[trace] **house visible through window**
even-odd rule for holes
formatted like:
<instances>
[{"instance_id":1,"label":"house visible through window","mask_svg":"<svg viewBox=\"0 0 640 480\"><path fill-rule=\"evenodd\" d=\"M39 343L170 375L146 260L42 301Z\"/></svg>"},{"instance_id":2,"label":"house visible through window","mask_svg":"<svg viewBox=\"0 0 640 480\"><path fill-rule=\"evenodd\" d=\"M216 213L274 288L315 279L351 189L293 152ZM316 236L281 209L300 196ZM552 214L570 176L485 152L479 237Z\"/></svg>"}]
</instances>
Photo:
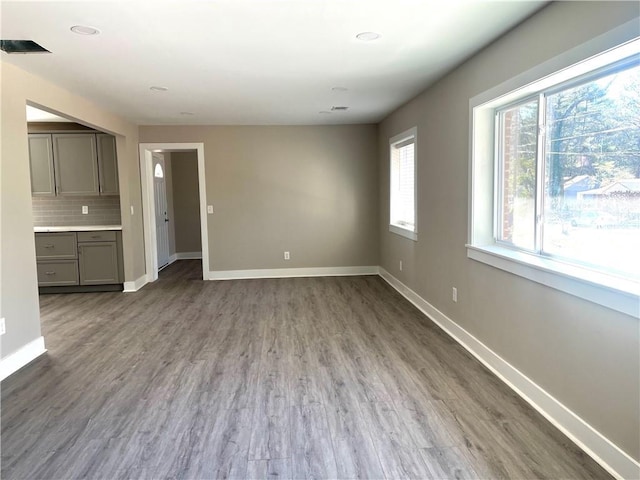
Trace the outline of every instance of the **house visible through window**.
<instances>
[{"instance_id":1,"label":"house visible through window","mask_svg":"<svg viewBox=\"0 0 640 480\"><path fill-rule=\"evenodd\" d=\"M417 241L416 199L416 127L394 137L390 141L390 231Z\"/></svg>"}]
</instances>

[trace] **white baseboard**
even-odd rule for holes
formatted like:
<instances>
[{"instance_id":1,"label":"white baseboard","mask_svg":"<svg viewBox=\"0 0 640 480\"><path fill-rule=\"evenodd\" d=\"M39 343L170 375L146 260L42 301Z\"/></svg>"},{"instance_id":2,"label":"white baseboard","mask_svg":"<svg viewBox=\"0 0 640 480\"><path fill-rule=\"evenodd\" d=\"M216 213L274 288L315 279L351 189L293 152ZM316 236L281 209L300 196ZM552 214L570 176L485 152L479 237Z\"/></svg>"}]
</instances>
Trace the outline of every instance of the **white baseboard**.
<instances>
[{"instance_id":1,"label":"white baseboard","mask_svg":"<svg viewBox=\"0 0 640 480\"><path fill-rule=\"evenodd\" d=\"M263 278L279 278L302 277L331 276L379 275L379 267L375 266L354 266L352 267L333 267L299 268L267 269L245 270L217 271L209 271L208 278L210 280L252 279Z\"/></svg>"},{"instance_id":2,"label":"white baseboard","mask_svg":"<svg viewBox=\"0 0 640 480\"><path fill-rule=\"evenodd\" d=\"M8 355L0 360L0 381L3 380L23 367L47 351L45 347L44 337L41 336L28 343L15 352Z\"/></svg>"},{"instance_id":3,"label":"white baseboard","mask_svg":"<svg viewBox=\"0 0 640 480\"><path fill-rule=\"evenodd\" d=\"M169 260L168 265L169 265L175 262L178 258L177 259L177 254L173 253L175 254L173 254L169 256Z\"/></svg>"},{"instance_id":4,"label":"white baseboard","mask_svg":"<svg viewBox=\"0 0 640 480\"><path fill-rule=\"evenodd\" d=\"M178 252L175 254L176 260L191 259L202 259L202 252L200 251L197 251L193 252Z\"/></svg>"},{"instance_id":5,"label":"white baseboard","mask_svg":"<svg viewBox=\"0 0 640 480\"><path fill-rule=\"evenodd\" d=\"M621 479L640 479L640 464L529 378L468 332L453 321L380 266L380 276L432 320L504 382L578 446L615 477Z\"/></svg>"},{"instance_id":6,"label":"white baseboard","mask_svg":"<svg viewBox=\"0 0 640 480\"><path fill-rule=\"evenodd\" d=\"M142 288L142 287L148 283L148 277L146 274L131 282L124 282L124 293L130 293L135 292Z\"/></svg>"}]
</instances>

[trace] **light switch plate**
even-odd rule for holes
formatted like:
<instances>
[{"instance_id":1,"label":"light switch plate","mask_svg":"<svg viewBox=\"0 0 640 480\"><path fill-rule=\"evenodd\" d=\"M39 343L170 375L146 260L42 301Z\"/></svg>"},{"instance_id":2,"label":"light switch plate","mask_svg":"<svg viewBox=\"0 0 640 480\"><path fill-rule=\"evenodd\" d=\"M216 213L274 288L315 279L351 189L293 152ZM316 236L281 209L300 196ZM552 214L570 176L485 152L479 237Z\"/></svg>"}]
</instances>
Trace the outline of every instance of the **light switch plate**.
<instances>
[{"instance_id":1,"label":"light switch plate","mask_svg":"<svg viewBox=\"0 0 640 480\"><path fill-rule=\"evenodd\" d=\"M86 215L87 213L88 215L89 211L88 206L84 205L82 207L82 214Z\"/></svg>"},{"instance_id":2,"label":"light switch plate","mask_svg":"<svg viewBox=\"0 0 640 480\"><path fill-rule=\"evenodd\" d=\"M208 214L212 214L214 213L213 206L214 205L208 205L207 208L207 212Z\"/></svg>"}]
</instances>

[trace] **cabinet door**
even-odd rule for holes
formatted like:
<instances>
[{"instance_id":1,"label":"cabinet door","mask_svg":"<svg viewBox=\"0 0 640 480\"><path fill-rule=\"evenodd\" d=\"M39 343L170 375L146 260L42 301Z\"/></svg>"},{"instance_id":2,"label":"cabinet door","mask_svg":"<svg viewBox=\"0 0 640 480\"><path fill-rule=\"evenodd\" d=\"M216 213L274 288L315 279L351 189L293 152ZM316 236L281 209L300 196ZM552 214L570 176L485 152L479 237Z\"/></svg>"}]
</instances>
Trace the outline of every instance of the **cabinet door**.
<instances>
[{"instance_id":1,"label":"cabinet door","mask_svg":"<svg viewBox=\"0 0 640 480\"><path fill-rule=\"evenodd\" d=\"M116 147L115 137L107 134L96 134L98 160L100 195L116 195L119 193L117 164Z\"/></svg>"},{"instance_id":2,"label":"cabinet door","mask_svg":"<svg viewBox=\"0 0 640 480\"><path fill-rule=\"evenodd\" d=\"M37 196L55 196L55 191L54 164L53 157L52 138L50 134L29 134L28 139L30 164L31 182L32 195Z\"/></svg>"},{"instance_id":3,"label":"cabinet door","mask_svg":"<svg viewBox=\"0 0 640 480\"><path fill-rule=\"evenodd\" d=\"M98 171L95 134L52 134L53 144L56 186L58 195L99 195Z\"/></svg>"},{"instance_id":4,"label":"cabinet door","mask_svg":"<svg viewBox=\"0 0 640 480\"><path fill-rule=\"evenodd\" d=\"M91 243L78 243L78 257L80 285L91 285L114 284L120 283L118 272L118 265L117 246L116 242L91 242Z\"/></svg>"}]
</instances>

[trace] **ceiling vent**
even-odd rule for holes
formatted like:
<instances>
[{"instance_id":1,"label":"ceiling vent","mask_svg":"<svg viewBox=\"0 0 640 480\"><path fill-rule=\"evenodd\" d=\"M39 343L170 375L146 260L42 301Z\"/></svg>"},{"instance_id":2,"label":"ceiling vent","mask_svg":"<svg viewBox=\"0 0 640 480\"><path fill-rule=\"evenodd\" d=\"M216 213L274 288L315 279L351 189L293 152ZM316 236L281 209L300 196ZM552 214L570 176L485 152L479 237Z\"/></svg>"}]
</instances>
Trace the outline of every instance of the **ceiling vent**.
<instances>
[{"instance_id":1,"label":"ceiling vent","mask_svg":"<svg viewBox=\"0 0 640 480\"><path fill-rule=\"evenodd\" d=\"M349 107L345 106L332 106L331 109L333 111L344 111L348 110Z\"/></svg>"},{"instance_id":2,"label":"ceiling vent","mask_svg":"<svg viewBox=\"0 0 640 480\"><path fill-rule=\"evenodd\" d=\"M44 53L52 53L32 40L0 40L0 50L4 51L9 54L21 54Z\"/></svg>"}]
</instances>

